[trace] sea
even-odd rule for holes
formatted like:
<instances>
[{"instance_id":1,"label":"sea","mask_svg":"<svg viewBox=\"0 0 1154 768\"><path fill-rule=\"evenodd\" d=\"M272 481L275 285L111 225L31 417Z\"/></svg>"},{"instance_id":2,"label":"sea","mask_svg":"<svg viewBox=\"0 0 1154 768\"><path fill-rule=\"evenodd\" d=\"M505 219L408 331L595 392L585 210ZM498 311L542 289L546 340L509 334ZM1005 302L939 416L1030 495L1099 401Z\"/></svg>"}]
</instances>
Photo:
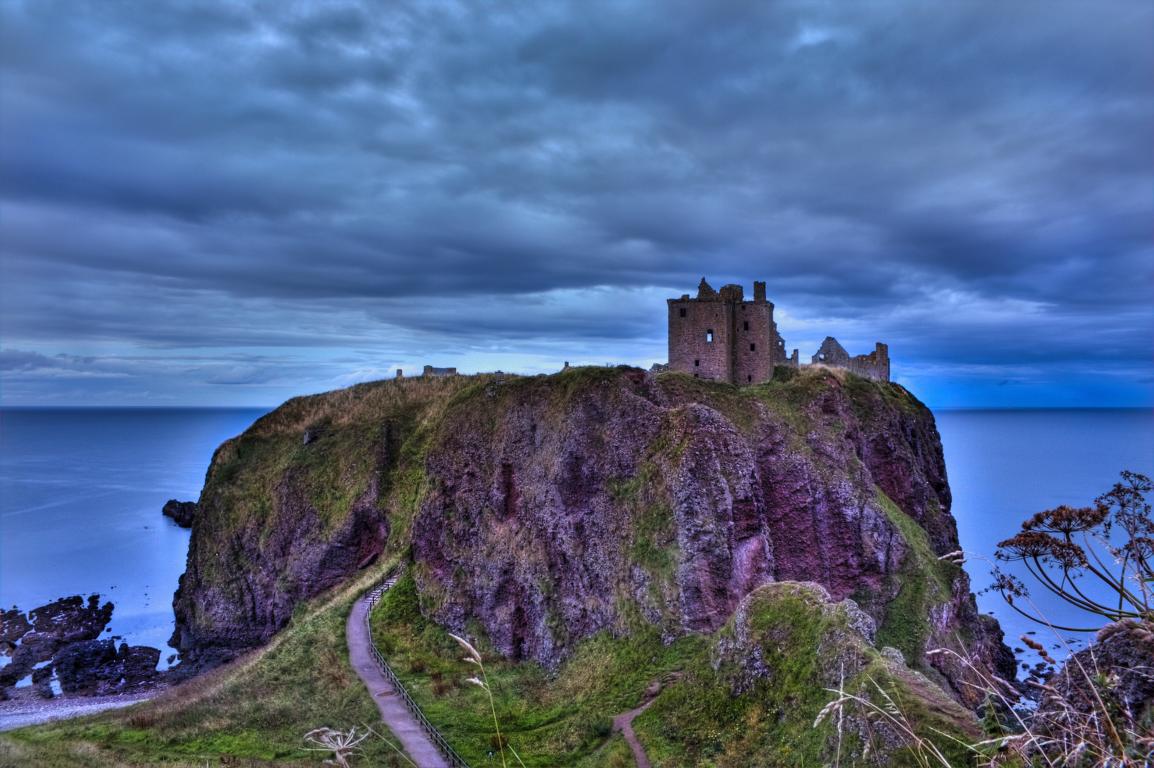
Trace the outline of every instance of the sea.
<instances>
[{"instance_id":1,"label":"sea","mask_svg":"<svg viewBox=\"0 0 1154 768\"><path fill-rule=\"evenodd\" d=\"M214 449L224 440L245 430L265 409L71 408L5 408L0 411L0 606L27 610L66 595L98 593L115 604L110 634L164 651L173 628L172 597L185 564L189 533L160 514L166 499L196 500ZM997 542L1014 534L1029 515L1060 504L1083 505L1110 488L1124 468L1154 476L1154 414L1146 410L949 410L937 412L961 542L975 589L986 587ZM996 593L979 594L979 608L999 618L1013 647L1028 632L1063 656L1063 645L1048 630L1014 613ZM1058 601L1039 601L1048 621L1059 624L1082 619Z\"/></svg>"},{"instance_id":2,"label":"sea","mask_svg":"<svg viewBox=\"0 0 1154 768\"><path fill-rule=\"evenodd\" d=\"M0 606L28 610L64 596L97 594L115 604L109 634L133 644L161 648L162 667L167 666L170 653L167 642L173 630L172 598L186 561L190 533L160 514L166 499L197 500L214 449L227 438L239 434L268 409L72 408L5 408L0 411Z\"/></svg>"},{"instance_id":3,"label":"sea","mask_svg":"<svg viewBox=\"0 0 1154 768\"><path fill-rule=\"evenodd\" d=\"M1028 410L947 410L934 412L942 440L960 541L981 611L994 615L1005 630L1007 644L1029 660L1035 655L1023 652L1023 635L1046 646L1053 658L1061 659L1084 644L1094 634L1059 631L1053 627L1097 628L1104 620L1085 613L1050 595L1018 564L998 562L994 558L998 543L1021 531L1021 523L1034 514L1060 505L1087 506L1118 483L1123 469L1154 477L1154 409L1032 409ZM1000 594L988 590L993 581L990 573L995 564L1022 578L1030 591L1028 599L1016 599L1017 607L1046 623L1028 619L1009 606ZM1107 593L1083 578L1078 587L1105 599Z\"/></svg>"}]
</instances>

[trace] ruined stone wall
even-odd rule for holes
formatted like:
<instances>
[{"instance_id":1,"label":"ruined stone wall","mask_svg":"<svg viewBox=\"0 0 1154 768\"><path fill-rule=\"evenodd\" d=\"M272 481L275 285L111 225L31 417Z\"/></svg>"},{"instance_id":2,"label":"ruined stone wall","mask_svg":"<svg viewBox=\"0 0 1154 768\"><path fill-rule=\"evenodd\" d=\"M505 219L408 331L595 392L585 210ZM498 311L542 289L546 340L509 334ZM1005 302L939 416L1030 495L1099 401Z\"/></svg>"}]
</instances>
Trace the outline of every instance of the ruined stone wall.
<instances>
[{"instance_id":1,"label":"ruined stone wall","mask_svg":"<svg viewBox=\"0 0 1154 768\"><path fill-rule=\"evenodd\" d=\"M890 381L890 364L887 345L879 342L875 344L875 351L865 355L850 356L838 341L832 337L826 337L818 351L811 359L812 364L848 369L859 376L881 381Z\"/></svg>"},{"instance_id":2,"label":"ruined stone wall","mask_svg":"<svg viewBox=\"0 0 1154 768\"><path fill-rule=\"evenodd\" d=\"M849 368L850 355L835 338L827 336L817 351L811 358L811 364L821 364L836 367Z\"/></svg>"},{"instance_id":3,"label":"ruined stone wall","mask_svg":"<svg viewBox=\"0 0 1154 768\"><path fill-rule=\"evenodd\" d=\"M741 386L770 381L776 364L799 368L799 354L797 349L787 356L784 340L778 331L774 318L774 304L766 299L766 283L755 281L753 301L746 301L742 286L730 284L716 291L702 278L695 299L688 294L668 301L668 369L707 379L727 382ZM826 337L818 351L811 357L811 364L847 369L860 376L882 381L890 380L890 364L887 344L878 342L871 354L851 356L834 337Z\"/></svg>"},{"instance_id":4,"label":"ruined stone wall","mask_svg":"<svg viewBox=\"0 0 1154 768\"><path fill-rule=\"evenodd\" d=\"M849 362L849 370L857 375L881 381L890 381L890 364L887 345L878 341L875 345L875 351L867 355L859 355L852 358Z\"/></svg>"}]
</instances>

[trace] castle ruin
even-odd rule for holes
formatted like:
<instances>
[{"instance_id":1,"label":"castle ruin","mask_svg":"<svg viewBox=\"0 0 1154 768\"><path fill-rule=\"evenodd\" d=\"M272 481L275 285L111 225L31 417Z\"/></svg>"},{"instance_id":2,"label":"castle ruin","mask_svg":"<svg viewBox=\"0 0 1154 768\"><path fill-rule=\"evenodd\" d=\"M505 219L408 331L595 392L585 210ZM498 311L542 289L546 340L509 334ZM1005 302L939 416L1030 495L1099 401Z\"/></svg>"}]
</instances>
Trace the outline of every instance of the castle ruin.
<instances>
[{"instance_id":1,"label":"castle ruin","mask_svg":"<svg viewBox=\"0 0 1154 768\"><path fill-rule=\"evenodd\" d=\"M766 283L754 281L753 301L745 300L743 286L730 284L716 291L702 278L695 299L686 294L668 301L668 353L669 369L690 374L696 377L739 385L763 383L773 377L774 366L800 367L798 349L787 357L784 342L773 318L774 304L766 299ZM845 368L859 375L883 381L889 381L888 346L878 342L873 353L851 357L835 339L828 337L812 360L812 364Z\"/></svg>"},{"instance_id":2,"label":"castle ruin","mask_svg":"<svg viewBox=\"0 0 1154 768\"><path fill-rule=\"evenodd\" d=\"M827 336L817 352L811 359L811 364L845 368L860 376L883 381L890 381L890 364L887 343L876 342L874 352L864 355L851 356L835 338Z\"/></svg>"}]
</instances>

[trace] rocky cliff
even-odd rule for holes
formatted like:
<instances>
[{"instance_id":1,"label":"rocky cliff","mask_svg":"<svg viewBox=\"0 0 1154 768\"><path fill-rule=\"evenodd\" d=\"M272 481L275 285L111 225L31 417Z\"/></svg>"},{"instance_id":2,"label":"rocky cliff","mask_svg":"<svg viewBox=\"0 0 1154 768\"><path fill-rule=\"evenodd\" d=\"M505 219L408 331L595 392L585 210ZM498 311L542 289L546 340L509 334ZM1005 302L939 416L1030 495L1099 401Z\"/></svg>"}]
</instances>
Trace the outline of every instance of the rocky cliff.
<instances>
[{"instance_id":1,"label":"rocky cliff","mask_svg":"<svg viewBox=\"0 0 1154 768\"><path fill-rule=\"evenodd\" d=\"M670 373L653 376L636 369L576 369L545 377L477 377L378 383L290 402L217 450L194 522L187 569L176 597L177 645L189 656L261 643L288 621L297 602L342 580L388 547L410 551L423 613L448 628L482 630L499 652L554 667L579 641L603 629L625 635L642 622L657 625L665 637L718 630L748 593L766 583L786 580L818 582L837 600L851 598L877 623L877 645L899 648L912 665L935 674L970 705L961 671L924 652L938 646L965 647L981 666L1013 675L997 626L977 614L965 572L942 557L958 548L940 442L931 413L902 387L824 370L782 374L769 384L741 389Z\"/></svg>"}]
</instances>

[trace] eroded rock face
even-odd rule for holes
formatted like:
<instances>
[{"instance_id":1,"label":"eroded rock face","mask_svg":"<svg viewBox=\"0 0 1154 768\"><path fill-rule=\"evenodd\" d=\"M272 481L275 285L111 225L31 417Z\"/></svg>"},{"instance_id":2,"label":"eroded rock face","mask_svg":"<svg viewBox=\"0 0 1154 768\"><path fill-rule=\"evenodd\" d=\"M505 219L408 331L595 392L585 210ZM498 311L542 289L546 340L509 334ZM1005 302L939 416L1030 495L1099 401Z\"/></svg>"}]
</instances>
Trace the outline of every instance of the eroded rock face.
<instances>
[{"instance_id":1,"label":"eroded rock face","mask_svg":"<svg viewBox=\"0 0 1154 768\"><path fill-rule=\"evenodd\" d=\"M601 630L626 633L637 612L669 635L720 628L745 595L763 584L783 580L819 582L836 602L855 596L879 627L886 627L904 583L916 578L931 582L920 602L899 607L920 612L920 634L908 641L917 665L930 670L926 649L973 637L982 666L994 669L1004 648L979 619L964 571L935 559L958 548L940 443L931 413L899 387L825 373L808 374L783 404L772 387L737 390L671 376L647 377L637 370L588 378L559 398L563 377L494 385L450 409L428 450L426 495L413 526L413 555L423 602L435 620L460 632L479 624L501 653L554 666L579 640ZM895 522L893 515L905 516L924 541L915 548ZM958 683L955 693L969 704L957 671L943 664L942 674ZM911 571L914 559L925 572Z\"/></svg>"},{"instance_id":2,"label":"eroded rock face","mask_svg":"<svg viewBox=\"0 0 1154 768\"><path fill-rule=\"evenodd\" d=\"M376 505L378 493L376 482L354 503L346 520L329 529L291 471L274 487L269 517L232 530L226 522L204 515L198 516L190 543L188 570L181 576L174 602L176 630L170 643L191 658L206 650L215 658L265 642L288 621L296 604L334 585L374 560L382 549L387 536L387 522ZM217 570L222 561L232 564L224 572ZM209 558L202 558L201 549L207 543ZM217 562L204 562L215 555Z\"/></svg>"},{"instance_id":3,"label":"eroded rock face","mask_svg":"<svg viewBox=\"0 0 1154 768\"><path fill-rule=\"evenodd\" d=\"M933 674L928 649L964 638L975 646L979 664L994 670L1004 649L997 634L978 616L964 571L937 558L958 548L940 442L931 413L900 386L817 369L745 390L675 374L623 369L570 369L554 376L376 384L291 403L218 450L194 525L187 569L174 603L179 627L173 641L189 655L247 647L263 642L284 624L297 603L342 580L382 550L392 529L406 538L389 544L401 551L410 543L422 608L437 622L460 633L480 628L503 655L555 666L583 639L601 630L627 634L639 621L658 625L666 637L721 628L744 597L762 585L787 580L819 583L836 603L851 597L876 625L879 644L898 646L910 663ZM382 404L439 386L446 392L407 411ZM967 701L958 670L936 661L958 697ZM351 501L325 507L324 496L359 487ZM349 443L358 428L366 438Z\"/></svg>"},{"instance_id":4,"label":"eroded rock face","mask_svg":"<svg viewBox=\"0 0 1154 768\"><path fill-rule=\"evenodd\" d=\"M731 631L721 634L712 654L714 668L730 667L730 685L735 696L745 694L760 680L772 680L776 672L772 663L766 661L767 651L782 654L796 653L797 634L809 634L813 627L799 626L799 621L816 624L823 664L818 668L819 678L811 682L824 688L837 688L860 673L871 660L870 649L876 634L876 623L851 600L832 602L829 592L819 584L800 582L780 582L761 587L745 597L734 612ZM803 604L805 609L781 622L769 623L760 620L759 612L766 606L786 601Z\"/></svg>"}]
</instances>

